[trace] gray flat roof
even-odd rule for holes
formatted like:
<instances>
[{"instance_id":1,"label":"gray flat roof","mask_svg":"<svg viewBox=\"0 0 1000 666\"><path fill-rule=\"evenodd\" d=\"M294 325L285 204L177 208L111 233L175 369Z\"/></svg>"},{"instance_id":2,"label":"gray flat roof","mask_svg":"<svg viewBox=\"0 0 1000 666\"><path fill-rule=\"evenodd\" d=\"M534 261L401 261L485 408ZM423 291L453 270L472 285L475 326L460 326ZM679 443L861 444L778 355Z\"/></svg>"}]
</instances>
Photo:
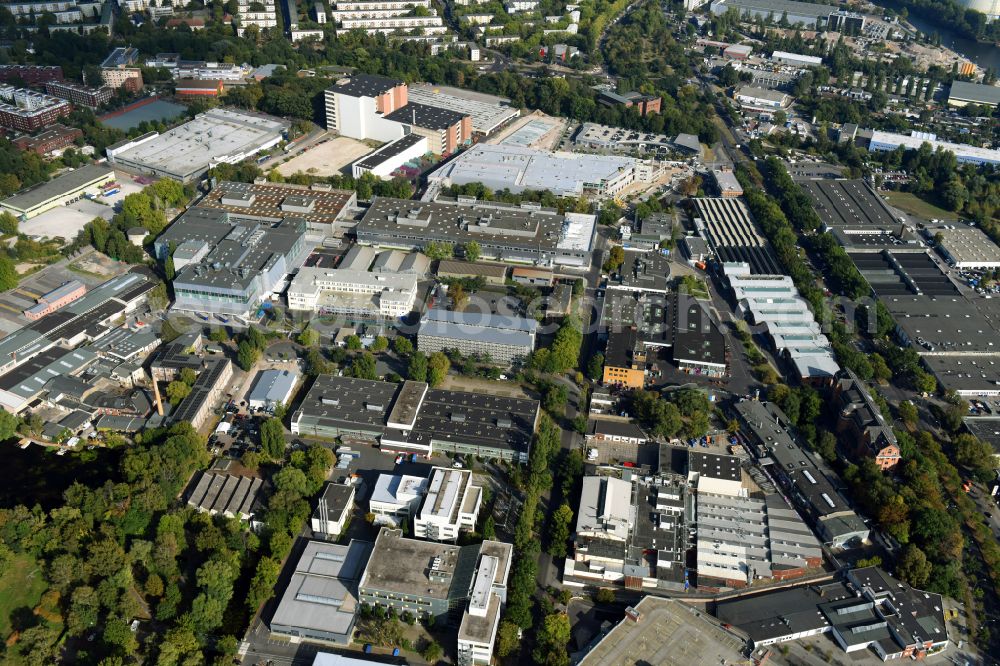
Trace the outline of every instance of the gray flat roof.
<instances>
[{"instance_id":1,"label":"gray flat roof","mask_svg":"<svg viewBox=\"0 0 1000 666\"><path fill-rule=\"evenodd\" d=\"M952 82L949 94L949 101L953 99L994 106L1000 104L1000 87L956 80Z\"/></svg>"},{"instance_id":2,"label":"gray flat roof","mask_svg":"<svg viewBox=\"0 0 1000 666\"><path fill-rule=\"evenodd\" d=\"M4 205L21 210L29 210L52 199L81 188L102 177L113 176L114 170L105 164L89 164L63 174L49 181L24 190L3 201Z\"/></svg>"},{"instance_id":3,"label":"gray flat roof","mask_svg":"<svg viewBox=\"0 0 1000 666\"><path fill-rule=\"evenodd\" d=\"M534 345L537 322L532 319L482 313L448 311L439 309L433 309L428 311L421 320L418 336L439 337L460 340L467 340L532 349Z\"/></svg>"}]
</instances>

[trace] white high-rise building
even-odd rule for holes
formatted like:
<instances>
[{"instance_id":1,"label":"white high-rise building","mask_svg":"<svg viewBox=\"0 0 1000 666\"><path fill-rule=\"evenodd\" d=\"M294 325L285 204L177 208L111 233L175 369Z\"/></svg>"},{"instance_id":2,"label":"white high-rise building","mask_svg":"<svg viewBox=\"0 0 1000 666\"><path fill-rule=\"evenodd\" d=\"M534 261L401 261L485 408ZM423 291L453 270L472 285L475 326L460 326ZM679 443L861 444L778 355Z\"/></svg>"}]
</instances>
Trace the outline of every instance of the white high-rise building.
<instances>
[{"instance_id":1,"label":"white high-rise building","mask_svg":"<svg viewBox=\"0 0 1000 666\"><path fill-rule=\"evenodd\" d=\"M413 531L415 537L436 541L451 542L457 541L459 531L475 529L482 498L482 489L472 484L472 474L470 470L437 468L432 470L424 500L414 522Z\"/></svg>"}]
</instances>

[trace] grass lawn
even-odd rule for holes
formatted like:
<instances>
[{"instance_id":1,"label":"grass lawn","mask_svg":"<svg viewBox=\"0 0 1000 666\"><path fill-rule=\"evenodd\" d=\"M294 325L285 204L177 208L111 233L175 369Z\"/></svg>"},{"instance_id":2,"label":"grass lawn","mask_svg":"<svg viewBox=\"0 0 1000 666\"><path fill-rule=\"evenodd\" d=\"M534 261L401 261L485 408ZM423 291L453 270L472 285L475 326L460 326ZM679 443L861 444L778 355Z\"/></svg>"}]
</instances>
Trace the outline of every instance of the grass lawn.
<instances>
[{"instance_id":1,"label":"grass lawn","mask_svg":"<svg viewBox=\"0 0 1000 666\"><path fill-rule=\"evenodd\" d=\"M8 570L0 579L0 638L5 639L11 632L10 622L12 613L19 608L27 608L30 612L38 603L42 594L46 588L39 565L31 556L23 553L14 556L11 561Z\"/></svg>"},{"instance_id":2,"label":"grass lawn","mask_svg":"<svg viewBox=\"0 0 1000 666\"><path fill-rule=\"evenodd\" d=\"M890 204L906 212L928 220L935 219L943 219L953 220L958 219L958 215L954 213L938 207L920 198L913 193L894 191L890 191L883 193Z\"/></svg>"}]
</instances>

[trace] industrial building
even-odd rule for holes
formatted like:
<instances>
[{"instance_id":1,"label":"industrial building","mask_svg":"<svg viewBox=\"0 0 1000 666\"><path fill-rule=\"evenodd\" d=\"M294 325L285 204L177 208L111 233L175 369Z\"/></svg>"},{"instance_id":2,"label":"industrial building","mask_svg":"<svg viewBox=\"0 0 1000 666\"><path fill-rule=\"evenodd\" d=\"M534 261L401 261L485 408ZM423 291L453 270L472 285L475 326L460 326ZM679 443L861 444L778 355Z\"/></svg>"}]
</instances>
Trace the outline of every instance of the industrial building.
<instances>
[{"instance_id":1,"label":"industrial building","mask_svg":"<svg viewBox=\"0 0 1000 666\"><path fill-rule=\"evenodd\" d=\"M643 116L660 112L662 101L660 97L655 96L633 91L626 92L620 94L610 90L600 90L598 97L598 102L607 106L622 106L626 108L636 108L639 112Z\"/></svg>"},{"instance_id":2,"label":"industrial building","mask_svg":"<svg viewBox=\"0 0 1000 666\"><path fill-rule=\"evenodd\" d=\"M34 186L20 192L0 202L0 208L15 215L21 221L29 220L47 211L63 206L88 194L96 194L101 192L101 186L114 181L115 174L113 169L103 164L87 164L77 169L63 173L49 181Z\"/></svg>"},{"instance_id":3,"label":"industrial building","mask_svg":"<svg viewBox=\"0 0 1000 666\"><path fill-rule=\"evenodd\" d=\"M48 81L45 86L46 92L51 96L67 100L76 105L95 109L110 102L114 91L108 86L93 88L78 84L62 81Z\"/></svg>"},{"instance_id":4,"label":"industrial building","mask_svg":"<svg viewBox=\"0 0 1000 666\"><path fill-rule=\"evenodd\" d=\"M404 133L411 133L426 137L429 151L438 155L450 155L471 141L472 128L470 115L450 110L409 101L405 106L383 116L384 120L399 123L404 129Z\"/></svg>"},{"instance_id":5,"label":"industrial building","mask_svg":"<svg viewBox=\"0 0 1000 666\"><path fill-rule=\"evenodd\" d=\"M310 525L314 534L326 540L337 540L349 522L354 505L355 489L354 484L331 483L327 482L324 487L310 521Z\"/></svg>"},{"instance_id":6,"label":"industrial building","mask_svg":"<svg viewBox=\"0 0 1000 666\"><path fill-rule=\"evenodd\" d=\"M770 112L787 109L791 102L791 97L787 94L780 91L743 85L734 92L734 98L745 111Z\"/></svg>"},{"instance_id":7,"label":"industrial building","mask_svg":"<svg viewBox=\"0 0 1000 666\"><path fill-rule=\"evenodd\" d=\"M352 174L355 178L359 178L366 173L370 173L381 178L390 178L392 174L409 162L418 160L429 152L429 145L427 137L417 133L410 133L377 149L352 164Z\"/></svg>"},{"instance_id":8,"label":"industrial building","mask_svg":"<svg viewBox=\"0 0 1000 666\"><path fill-rule=\"evenodd\" d=\"M345 546L321 541L308 541L279 600L270 624L270 630L275 633L303 640L343 645L352 643L358 607L358 583L369 561L372 549L371 543L353 540Z\"/></svg>"},{"instance_id":9,"label":"industrial building","mask_svg":"<svg viewBox=\"0 0 1000 666\"><path fill-rule=\"evenodd\" d=\"M737 303L737 314L745 318L753 325L766 324L772 341L778 354L788 362L802 381L817 383L830 383L840 370L828 339L820 332L808 302L801 297L791 278L785 275L770 275L752 274L749 264L727 263L722 270Z\"/></svg>"},{"instance_id":10,"label":"industrial building","mask_svg":"<svg viewBox=\"0 0 1000 666\"><path fill-rule=\"evenodd\" d=\"M505 285L508 267L501 264L488 264L454 260L440 260L435 273L439 278L448 279L462 279L466 278L475 279L481 278L485 284L498 285Z\"/></svg>"},{"instance_id":11,"label":"industrial building","mask_svg":"<svg viewBox=\"0 0 1000 666\"><path fill-rule=\"evenodd\" d=\"M426 84L417 84L409 87L408 94L409 101L449 110L471 117L472 134L475 138L482 138L492 136L518 118L520 114L520 109L508 105L509 100L456 88ZM399 3L409 5L412 3Z\"/></svg>"},{"instance_id":12,"label":"industrial building","mask_svg":"<svg viewBox=\"0 0 1000 666\"><path fill-rule=\"evenodd\" d=\"M526 462L539 412L538 402L534 400L429 388L427 383L408 381L401 384L328 375L320 375L291 419L292 433L327 438L346 436L378 443L381 449L424 456L439 452L466 454L517 462Z\"/></svg>"},{"instance_id":13,"label":"industrial building","mask_svg":"<svg viewBox=\"0 0 1000 666\"><path fill-rule=\"evenodd\" d=\"M480 201L464 197L454 201L437 200L432 202L376 197L354 229L359 244L413 250L423 249L429 242L460 244L475 241L480 245L482 258L549 266L553 264L583 267L590 263L596 229L596 215L572 213L559 214L554 210L523 204L519 206Z\"/></svg>"},{"instance_id":14,"label":"industrial building","mask_svg":"<svg viewBox=\"0 0 1000 666\"><path fill-rule=\"evenodd\" d=\"M413 525L413 535L418 538L444 542L456 542L460 532L470 532L475 530L482 501L482 488L474 484L471 470L435 467L431 470L420 507L414 516Z\"/></svg>"},{"instance_id":15,"label":"industrial building","mask_svg":"<svg viewBox=\"0 0 1000 666\"><path fill-rule=\"evenodd\" d=\"M773 51L771 57L771 61L784 65L796 67L817 67L822 66L822 58L817 56L812 56L793 53L780 51Z\"/></svg>"},{"instance_id":16,"label":"industrial building","mask_svg":"<svg viewBox=\"0 0 1000 666\"><path fill-rule=\"evenodd\" d=\"M932 150L943 150L954 153L959 163L985 164L995 165L1000 164L1000 150L938 140L936 134L915 131L908 135L886 132L878 130L871 130L872 135L869 144L869 150L876 151L892 151L901 146L907 150L917 150L925 143L929 144Z\"/></svg>"},{"instance_id":17,"label":"industrial building","mask_svg":"<svg viewBox=\"0 0 1000 666\"><path fill-rule=\"evenodd\" d=\"M938 249L952 267L959 269L993 269L1000 268L1000 248L979 228L961 222L952 224L939 224L925 226L923 232L926 237L937 245Z\"/></svg>"},{"instance_id":18,"label":"industrial building","mask_svg":"<svg viewBox=\"0 0 1000 666\"><path fill-rule=\"evenodd\" d=\"M791 588L718 603L715 613L719 620L746 633L756 647L782 643L821 634L829 634L841 649L848 653L871 650L883 661L902 658L921 659L946 649L949 642L942 596L913 588L892 577L879 567L849 569L842 580L804 587Z\"/></svg>"},{"instance_id":19,"label":"industrial building","mask_svg":"<svg viewBox=\"0 0 1000 666\"><path fill-rule=\"evenodd\" d=\"M697 235L703 238L713 253L720 262L739 262L748 263L753 274L775 274L783 272L781 266L766 239L758 228L744 202L737 197L720 197L716 198L693 198L695 209L694 223Z\"/></svg>"},{"instance_id":20,"label":"industrial building","mask_svg":"<svg viewBox=\"0 0 1000 666\"><path fill-rule=\"evenodd\" d=\"M246 320L277 289L288 283L291 274L303 263L311 248L306 241L306 222L299 218L288 218L274 226L269 223L248 224L224 210L197 207L188 210L160 235L154 244L154 255L161 261L172 259L176 273L173 282L176 310L237 316Z\"/></svg>"},{"instance_id":21,"label":"industrial building","mask_svg":"<svg viewBox=\"0 0 1000 666\"><path fill-rule=\"evenodd\" d=\"M398 274L350 269L333 269L309 267L303 267L298 270L287 291L289 309L355 317L394 320L405 317L414 309L417 297L417 276L413 274Z\"/></svg>"},{"instance_id":22,"label":"industrial building","mask_svg":"<svg viewBox=\"0 0 1000 666\"><path fill-rule=\"evenodd\" d=\"M27 89L16 88L9 85L0 85L0 126L22 132L31 132L55 123L61 118L68 116L72 109L71 104L65 100Z\"/></svg>"},{"instance_id":23,"label":"industrial building","mask_svg":"<svg viewBox=\"0 0 1000 666\"><path fill-rule=\"evenodd\" d=\"M711 170L712 179L719 195L724 198L735 198L743 195L743 189L731 168L727 167L720 167Z\"/></svg>"},{"instance_id":24,"label":"industrial building","mask_svg":"<svg viewBox=\"0 0 1000 666\"><path fill-rule=\"evenodd\" d=\"M675 367L683 373L709 377L722 377L727 373L728 359L725 338L707 311L696 299L684 294L656 295L642 292L616 295L609 291L601 317L601 327L607 334L603 380L605 384L636 388L662 383L668 368Z\"/></svg>"},{"instance_id":25,"label":"industrial building","mask_svg":"<svg viewBox=\"0 0 1000 666\"><path fill-rule=\"evenodd\" d=\"M217 108L199 114L193 119L163 134L153 133L108 147L106 153L109 161L141 173L172 178L186 183L203 176L211 166L220 163L234 164L278 145L284 138L290 124L284 120L259 114L225 108Z\"/></svg>"},{"instance_id":26,"label":"industrial building","mask_svg":"<svg viewBox=\"0 0 1000 666\"><path fill-rule=\"evenodd\" d=\"M269 369L258 373L256 383L247 396L248 409L256 411L273 411L279 404L287 407L298 383L298 377L295 372L288 370Z\"/></svg>"},{"instance_id":27,"label":"industrial building","mask_svg":"<svg viewBox=\"0 0 1000 666\"><path fill-rule=\"evenodd\" d=\"M356 193L352 190L333 189L321 184L306 186L283 183L248 183L225 181L213 184L211 191L198 201L197 207L222 210L227 212L231 220L243 223L276 223L289 218L305 220L307 232L315 236L341 236L350 224L346 219L357 204Z\"/></svg>"},{"instance_id":28,"label":"industrial building","mask_svg":"<svg viewBox=\"0 0 1000 666\"><path fill-rule=\"evenodd\" d=\"M537 322L533 319L474 312L458 312L434 308L428 311L421 319L417 335L417 348L428 354L448 349L456 349L464 356L476 356L490 359L491 363L507 366L524 359L534 350Z\"/></svg>"},{"instance_id":29,"label":"industrial building","mask_svg":"<svg viewBox=\"0 0 1000 666\"><path fill-rule=\"evenodd\" d=\"M816 4L791 0L711 0L710 11L717 16L725 15L730 9L735 9L741 17L761 18L776 24L784 18L790 26L801 25L806 28L820 30L825 29L853 34L859 34L863 31L866 19L863 15L839 10L836 6Z\"/></svg>"},{"instance_id":30,"label":"industrial building","mask_svg":"<svg viewBox=\"0 0 1000 666\"><path fill-rule=\"evenodd\" d=\"M206 512L213 516L220 515L241 520L250 520L259 509L258 496L262 483L262 479L248 476L239 476L213 472L202 472L198 482L188 496L187 504L201 512Z\"/></svg>"},{"instance_id":31,"label":"industrial building","mask_svg":"<svg viewBox=\"0 0 1000 666\"><path fill-rule=\"evenodd\" d=\"M78 280L71 280L57 288L37 298L36 305L22 312L29 321L35 321L82 297L86 292L86 285Z\"/></svg>"},{"instance_id":32,"label":"industrial building","mask_svg":"<svg viewBox=\"0 0 1000 666\"><path fill-rule=\"evenodd\" d=\"M963 107L969 104L993 108L1000 105L1000 87L956 80L951 83L948 100L949 106Z\"/></svg>"},{"instance_id":33,"label":"industrial building","mask_svg":"<svg viewBox=\"0 0 1000 666\"><path fill-rule=\"evenodd\" d=\"M648 595L626 611L626 616L607 632L597 638L585 649L585 653L579 661L579 666L630 666L634 664L693 664L697 663L726 664L743 663L750 644L743 633L721 623L703 611L678 600Z\"/></svg>"},{"instance_id":34,"label":"industrial building","mask_svg":"<svg viewBox=\"0 0 1000 666\"><path fill-rule=\"evenodd\" d=\"M602 196L613 196L634 185L653 182L658 176L659 168L655 163L624 156L602 155L581 155L563 152L553 152L512 145L477 144L430 174L428 180L446 185L460 185L480 183L493 190L507 190L518 193L528 190L548 190L557 196L576 197L587 195Z\"/></svg>"},{"instance_id":35,"label":"industrial building","mask_svg":"<svg viewBox=\"0 0 1000 666\"><path fill-rule=\"evenodd\" d=\"M754 457L789 494L790 498L812 523L813 528L823 543L835 548L849 548L868 539L869 529L830 481L830 475L818 466L798 442L788 419L776 404L745 399L733 406L744 433L749 436Z\"/></svg>"}]
</instances>

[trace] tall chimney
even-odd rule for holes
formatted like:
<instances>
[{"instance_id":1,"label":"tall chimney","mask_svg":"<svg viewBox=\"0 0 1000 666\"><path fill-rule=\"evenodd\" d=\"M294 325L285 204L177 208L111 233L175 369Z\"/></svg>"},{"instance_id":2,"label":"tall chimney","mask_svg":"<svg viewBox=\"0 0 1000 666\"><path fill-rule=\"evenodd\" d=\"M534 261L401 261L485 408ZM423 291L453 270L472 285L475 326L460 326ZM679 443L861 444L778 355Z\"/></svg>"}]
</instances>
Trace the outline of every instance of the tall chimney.
<instances>
[{"instance_id":1,"label":"tall chimney","mask_svg":"<svg viewBox=\"0 0 1000 666\"><path fill-rule=\"evenodd\" d=\"M164 416L164 412L163 408L162 401L158 387L158 383L154 375L153 382L152 380L154 396L157 409L159 416Z\"/></svg>"}]
</instances>

